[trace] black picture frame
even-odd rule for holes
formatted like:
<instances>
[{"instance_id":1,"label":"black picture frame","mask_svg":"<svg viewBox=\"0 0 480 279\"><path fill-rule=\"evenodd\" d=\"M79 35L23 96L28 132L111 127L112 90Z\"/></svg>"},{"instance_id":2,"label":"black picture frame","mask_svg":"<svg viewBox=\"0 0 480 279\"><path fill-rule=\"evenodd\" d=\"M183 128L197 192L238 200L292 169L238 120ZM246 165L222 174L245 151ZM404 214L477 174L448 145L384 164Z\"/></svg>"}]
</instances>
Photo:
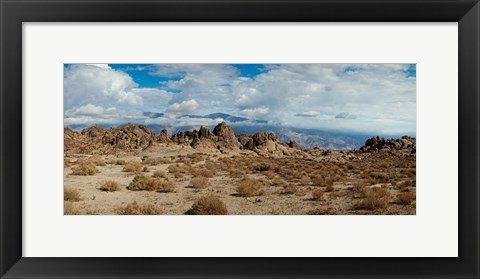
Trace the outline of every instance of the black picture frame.
<instances>
[{"instance_id":1,"label":"black picture frame","mask_svg":"<svg viewBox=\"0 0 480 279\"><path fill-rule=\"evenodd\" d=\"M479 128L480 32L480 5L477 0L335 0L165 0L119 0L115 1L103 0L0 0L1 37L0 54L0 200L0 278L210 278L304 278L308 277L325 278L393 277L398 278L480 278L479 255L479 169L480 132ZM188 22L410 22L458 22L459 70L459 167L459 211L459 258L30 258L22 257L22 26L22 22L147 22L151 21Z\"/></svg>"}]
</instances>

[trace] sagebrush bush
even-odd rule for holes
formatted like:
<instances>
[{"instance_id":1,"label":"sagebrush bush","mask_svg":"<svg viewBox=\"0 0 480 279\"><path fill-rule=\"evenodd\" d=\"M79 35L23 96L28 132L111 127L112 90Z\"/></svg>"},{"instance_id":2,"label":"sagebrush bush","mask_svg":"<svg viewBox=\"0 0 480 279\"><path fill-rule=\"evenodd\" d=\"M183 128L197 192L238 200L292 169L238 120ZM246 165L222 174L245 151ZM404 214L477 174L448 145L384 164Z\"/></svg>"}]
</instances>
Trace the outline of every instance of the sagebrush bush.
<instances>
[{"instance_id":1,"label":"sagebrush bush","mask_svg":"<svg viewBox=\"0 0 480 279\"><path fill-rule=\"evenodd\" d=\"M144 167L140 162L134 161L129 161L129 162L125 164L122 170L124 172L135 172L137 173L142 171Z\"/></svg>"},{"instance_id":2,"label":"sagebrush bush","mask_svg":"<svg viewBox=\"0 0 480 279\"><path fill-rule=\"evenodd\" d=\"M167 179L155 178L151 177L147 177L143 175L136 175L133 179L127 188L128 190L137 191L148 191L167 192L171 192L175 191L175 187L173 183Z\"/></svg>"},{"instance_id":3,"label":"sagebrush bush","mask_svg":"<svg viewBox=\"0 0 480 279\"><path fill-rule=\"evenodd\" d=\"M64 187L64 201L80 201L80 194L77 190L70 187Z\"/></svg>"},{"instance_id":4,"label":"sagebrush bush","mask_svg":"<svg viewBox=\"0 0 480 279\"><path fill-rule=\"evenodd\" d=\"M97 166L104 166L106 165L106 161L105 161L104 157L103 157L99 155L93 155L87 159L87 161L92 163Z\"/></svg>"},{"instance_id":5,"label":"sagebrush bush","mask_svg":"<svg viewBox=\"0 0 480 279\"><path fill-rule=\"evenodd\" d=\"M318 175L317 175L312 178L311 177L311 182L316 186L324 186L325 184L325 180L322 176Z\"/></svg>"},{"instance_id":6,"label":"sagebrush bush","mask_svg":"<svg viewBox=\"0 0 480 279\"><path fill-rule=\"evenodd\" d=\"M64 215L80 215L81 213L81 211L75 207L75 206L72 202L66 201L64 201Z\"/></svg>"},{"instance_id":7,"label":"sagebrush bush","mask_svg":"<svg viewBox=\"0 0 480 279\"><path fill-rule=\"evenodd\" d=\"M156 172L155 170L152 176L156 178L164 178L166 177L166 173L164 171L160 170L156 170Z\"/></svg>"},{"instance_id":8,"label":"sagebrush bush","mask_svg":"<svg viewBox=\"0 0 480 279\"><path fill-rule=\"evenodd\" d=\"M390 196L389 192L386 189L378 187L373 188L365 189L363 196L365 197L356 205L360 209L366 209L370 210L379 209L384 209L388 207Z\"/></svg>"},{"instance_id":9,"label":"sagebrush bush","mask_svg":"<svg viewBox=\"0 0 480 279\"><path fill-rule=\"evenodd\" d=\"M292 183L287 183L289 184L284 185L284 193L287 194L293 194L297 192L298 188L296 184Z\"/></svg>"},{"instance_id":10,"label":"sagebrush bush","mask_svg":"<svg viewBox=\"0 0 480 279\"><path fill-rule=\"evenodd\" d=\"M121 190L120 189L120 184L117 182L113 180L108 180L102 182L99 189L103 191L112 192Z\"/></svg>"},{"instance_id":11,"label":"sagebrush bush","mask_svg":"<svg viewBox=\"0 0 480 279\"><path fill-rule=\"evenodd\" d=\"M312 199L315 200L322 200L324 195L324 191L320 189L319 189L312 191Z\"/></svg>"},{"instance_id":12,"label":"sagebrush bush","mask_svg":"<svg viewBox=\"0 0 480 279\"><path fill-rule=\"evenodd\" d=\"M88 175L95 175L95 174L100 172L93 163L89 162L82 162L77 166L72 168L72 172L71 175L87 176Z\"/></svg>"},{"instance_id":13,"label":"sagebrush bush","mask_svg":"<svg viewBox=\"0 0 480 279\"><path fill-rule=\"evenodd\" d=\"M115 213L119 215L159 215L163 214L163 210L158 206L153 204L139 204L135 201L132 203L130 203L124 206L121 206L115 209Z\"/></svg>"},{"instance_id":14,"label":"sagebrush bush","mask_svg":"<svg viewBox=\"0 0 480 279\"><path fill-rule=\"evenodd\" d=\"M192 206L186 213L186 214L191 215L227 215L228 211L225 204L217 197L211 195L209 196L203 197L196 201Z\"/></svg>"},{"instance_id":15,"label":"sagebrush bush","mask_svg":"<svg viewBox=\"0 0 480 279\"><path fill-rule=\"evenodd\" d=\"M329 192L332 192L334 189L333 181L329 179L325 181L326 190Z\"/></svg>"},{"instance_id":16,"label":"sagebrush bush","mask_svg":"<svg viewBox=\"0 0 480 279\"><path fill-rule=\"evenodd\" d=\"M210 185L209 179L205 177L194 177L190 182L189 187L191 187L197 189L203 189L209 187Z\"/></svg>"},{"instance_id":17,"label":"sagebrush bush","mask_svg":"<svg viewBox=\"0 0 480 279\"><path fill-rule=\"evenodd\" d=\"M417 195L413 192L402 192L398 194L397 193L397 198L401 204L410 204L415 200L416 196Z\"/></svg>"},{"instance_id":18,"label":"sagebrush bush","mask_svg":"<svg viewBox=\"0 0 480 279\"><path fill-rule=\"evenodd\" d=\"M247 197L258 196L263 194L263 190L261 188L261 184L258 180L249 178L246 178L240 182L240 184L237 188L238 195L243 197Z\"/></svg>"}]
</instances>

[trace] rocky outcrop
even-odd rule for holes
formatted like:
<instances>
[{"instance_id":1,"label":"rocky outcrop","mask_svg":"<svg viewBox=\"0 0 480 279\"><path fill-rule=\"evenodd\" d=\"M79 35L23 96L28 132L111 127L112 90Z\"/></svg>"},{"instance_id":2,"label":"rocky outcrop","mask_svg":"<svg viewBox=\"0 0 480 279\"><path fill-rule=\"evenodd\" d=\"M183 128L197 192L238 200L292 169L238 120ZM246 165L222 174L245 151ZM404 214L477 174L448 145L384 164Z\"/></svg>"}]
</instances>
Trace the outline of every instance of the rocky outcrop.
<instances>
[{"instance_id":1,"label":"rocky outcrop","mask_svg":"<svg viewBox=\"0 0 480 279\"><path fill-rule=\"evenodd\" d=\"M399 155L408 155L416 153L416 139L408 136L404 136L400 139L386 139L376 136L369 139L367 139L364 146L360 148L360 152L388 152L392 154Z\"/></svg>"},{"instance_id":2,"label":"rocky outcrop","mask_svg":"<svg viewBox=\"0 0 480 279\"><path fill-rule=\"evenodd\" d=\"M144 125L136 126L130 123L121 128L112 128L106 129L99 126L94 126L84 129L79 133L66 128L64 131L64 145L65 153L99 154L108 154L120 151L131 152L135 152L143 150L152 145L157 139L156 135Z\"/></svg>"},{"instance_id":3,"label":"rocky outcrop","mask_svg":"<svg viewBox=\"0 0 480 279\"><path fill-rule=\"evenodd\" d=\"M222 149L235 149L240 148L240 144L238 141L237 137L235 135L233 127L232 127L228 125L223 121L214 128L212 133L216 136L216 142L217 148Z\"/></svg>"}]
</instances>

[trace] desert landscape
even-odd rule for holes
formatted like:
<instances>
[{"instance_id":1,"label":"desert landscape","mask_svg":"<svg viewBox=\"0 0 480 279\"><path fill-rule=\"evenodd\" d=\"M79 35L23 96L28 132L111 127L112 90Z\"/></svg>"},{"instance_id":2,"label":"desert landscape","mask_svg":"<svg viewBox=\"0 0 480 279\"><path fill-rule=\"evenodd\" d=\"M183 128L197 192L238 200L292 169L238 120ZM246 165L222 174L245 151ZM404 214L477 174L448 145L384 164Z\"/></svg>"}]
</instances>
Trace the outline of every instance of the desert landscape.
<instances>
[{"instance_id":1,"label":"desert landscape","mask_svg":"<svg viewBox=\"0 0 480 279\"><path fill-rule=\"evenodd\" d=\"M416 215L416 64L295 63L269 64L166 63L154 64L76 64L64 64L63 90L64 180L64 215Z\"/></svg>"},{"instance_id":2,"label":"desert landscape","mask_svg":"<svg viewBox=\"0 0 480 279\"><path fill-rule=\"evenodd\" d=\"M238 134L225 122L220 122L212 131L203 125L197 130L179 131L171 136L166 129L156 134L144 125L128 124L120 128L105 128L94 126L78 131L64 128L64 215L73 215L273 215L416 215L416 139L406 136L397 139L369 138L359 150L334 151L317 147L309 149L302 148L294 141L282 144L274 133L258 132L252 135Z\"/></svg>"}]
</instances>

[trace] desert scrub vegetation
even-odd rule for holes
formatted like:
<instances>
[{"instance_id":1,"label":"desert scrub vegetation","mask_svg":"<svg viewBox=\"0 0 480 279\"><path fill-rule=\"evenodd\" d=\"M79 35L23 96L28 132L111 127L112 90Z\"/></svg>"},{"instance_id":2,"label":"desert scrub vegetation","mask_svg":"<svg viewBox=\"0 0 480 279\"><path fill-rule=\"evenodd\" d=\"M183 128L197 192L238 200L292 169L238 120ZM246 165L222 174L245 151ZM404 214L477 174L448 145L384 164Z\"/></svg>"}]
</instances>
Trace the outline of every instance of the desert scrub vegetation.
<instances>
[{"instance_id":1,"label":"desert scrub vegetation","mask_svg":"<svg viewBox=\"0 0 480 279\"><path fill-rule=\"evenodd\" d=\"M185 213L188 215L227 215L228 211L225 204L218 197L211 195L200 198L194 203L191 208Z\"/></svg>"},{"instance_id":2,"label":"desert scrub vegetation","mask_svg":"<svg viewBox=\"0 0 480 279\"><path fill-rule=\"evenodd\" d=\"M144 167L140 162L133 161L129 161L129 162L125 164L122 170L124 172L133 172L137 173L143 171Z\"/></svg>"},{"instance_id":3,"label":"desert scrub vegetation","mask_svg":"<svg viewBox=\"0 0 480 279\"><path fill-rule=\"evenodd\" d=\"M120 189L120 184L117 182L113 180L105 180L107 181L103 181L98 189L103 191L110 192L119 191Z\"/></svg>"},{"instance_id":4,"label":"desert scrub vegetation","mask_svg":"<svg viewBox=\"0 0 480 279\"><path fill-rule=\"evenodd\" d=\"M64 215L80 215L81 213L81 211L75 207L75 206L72 202L66 201L64 201Z\"/></svg>"},{"instance_id":5,"label":"desert scrub vegetation","mask_svg":"<svg viewBox=\"0 0 480 279\"><path fill-rule=\"evenodd\" d=\"M157 171L154 171L152 176L156 178L164 178L166 177L166 173L164 171L160 170L155 170Z\"/></svg>"},{"instance_id":6,"label":"desert scrub vegetation","mask_svg":"<svg viewBox=\"0 0 480 279\"><path fill-rule=\"evenodd\" d=\"M284 185L284 192L282 193L287 194L293 194L297 192L298 188L296 184L292 183L287 183L289 184Z\"/></svg>"},{"instance_id":7,"label":"desert scrub vegetation","mask_svg":"<svg viewBox=\"0 0 480 279\"><path fill-rule=\"evenodd\" d=\"M115 164L118 165L125 165L126 163L126 161L124 160L119 159L117 160L116 160Z\"/></svg>"},{"instance_id":8,"label":"desert scrub vegetation","mask_svg":"<svg viewBox=\"0 0 480 279\"><path fill-rule=\"evenodd\" d=\"M190 182L189 187L197 189L203 189L209 187L210 185L209 179L206 177L194 177Z\"/></svg>"},{"instance_id":9,"label":"desert scrub vegetation","mask_svg":"<svg viewBox=\"0 0 480 279\"><path fill-rule=\"evenodd\" d=\"M132 181L127 188L128 190L137 191L146 191L169 192L175 192L175 187L173 183L167 179L156 178L152 177L148 177L142 174L134 177Z\"/></svg>"},{"instance_id":10,"label":"desert scrub vegetation","mask_svg":"<svg viewBox=\"0 0 480 279\"><path fill-rule=\"evenodd\" d=\"M365 209L369 210L380 209L384 209L388 207L390 196L389 192L386 189L378 187L373 187L375 188L371 188L365 189L365 190L363 194L363 199L355 206L359 209Z\"/></svg>"},{"instance_id":11,"label":"desert scrub vegetation","mask_svg":"<svg viewBox=\"0 0 480 279\"><path fill-rule=\"evenodd\" d=\"M99 155L93 155L86 160L89 162L90 162L96 166L106 166L106 162L104 158L105 157L103 157Z\"/></svg>"},{"instance_id":12,"label":"desert scrub vegetation","mask_svg":"<svg viewBox=\"0 0 480 279\"><path fill-rule=\"evenodd\" d=\"M319 189L312 191L312 200L317 200L315 201L323 200L324 193L323 190Z\"/></svg>"},{"instance_id":13,"label":"desert scrub vegetation","mask_svg":"<svg viewBox=\"0 0 480 279\"><path fill-rule=\"evenodd\" d=\"M259 181L255 179L248 178L246 178L241 181L239 186L237 188L238 195L242 197L247 197L258 196L263 194L263 192L260 181Z\"/></svg>"},{"instance_id":14,"label":"desert scrub vegetation","mask_svg":"<svg viewBox=\"0 0 480 279\"><path fill-rule=\"evenodd\" d=\"M398 200L401 204L411 204L415 199L416 194L413 192L402 192L398 194L396 196Z\"/></svg>"},{"instance_id":15,"label":"desert scrub vegetation","mask_svg":"<svg viewBox=\"0 0 480 279\"><path fill-rule=\"evenodd\" d=\"M72 168L72 172L71 175L87 176L88 175L95 175L95 174L100 172L93 163L89 162L82 162L77 166Z\"/></svg>"},{"instance_id":16,"label":"desert scrub vegetation","mask_svg":"<svg viewBox=\"0 0 480 279\"><path fill-rule=\"evenodd\" d=\"M159 215L163 214L163 210L159 206L152 204L139 204L135 201L133 202L128 204L124 206L121 206L115 209L115 213L119 215Z\"/></svg>"},{"instance_id":17,"label":"desert scrub vegetation","mask_svg":"<svg viewBox=\"0 0 480 279\"><path fill-rule=\"evenodd\" d=\"M70 202L81 201L80 194L77 190L70 187L64 187L64 201L72 201Z\"/></svg>"}]
</instances>

